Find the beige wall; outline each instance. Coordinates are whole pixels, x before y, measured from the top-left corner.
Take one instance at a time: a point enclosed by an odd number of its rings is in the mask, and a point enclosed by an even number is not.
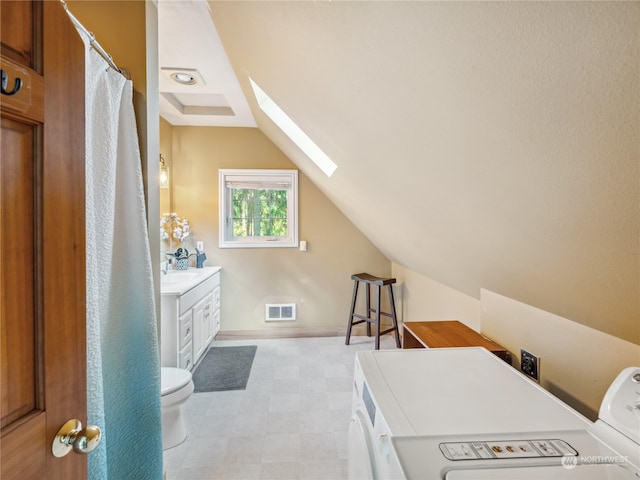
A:
[[[481,329],[480,318],[480,304],[479,300],[446,286],[400,265],[393,263],[392,268],[392,274],[397,279],[399,292],[398,297],[398,314],[403,321],[458,320],[479,333]]]
[[[365,271],[375,275],[391,275],[391,263],[301,172],[299,178],[299,238],[308,242],[308,250],[304,253],[295,248],[218,249],[218,168],[247,168],[292,169],[297,167],[257,129],[243,128],[187,127],[174,126],[169,129],[163,122],[162,133],[163,156],[168,132],[172,134],[172,173],[173,210],[190,220],[193,236],[187,247],[193,249],[197,240],[204,241],[208,265],[222,265],[222,331],[285,328],[305,329],[310,333],[339,333],[346,328],[352,290],[351,274]],[[265,303],[296,303],[298,319],[294,322],[264,323]]]
[[[520,349],[524,348],[540,357],[540,385],[594,421],[604,395],[610,384],[623,369],[630,366],[640,366],[640,346],[608,334],[503,296],[487,290],[481,291],[482,314],[482,332],[512,352],[515,366],[519,368]]]
[[[67,0],[67,4],[70,10],[82,23],[88,30],[94,33],[99,43],[111,55],[118,66],[126,69],[130,72],[135,90],[144,93],[147,79],[146,68],[146,52],[145,1],[101,1]]]

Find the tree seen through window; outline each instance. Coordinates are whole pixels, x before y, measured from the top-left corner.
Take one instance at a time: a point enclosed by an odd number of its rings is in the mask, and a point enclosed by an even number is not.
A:
[[[288,235],[287,214],[288,210],[287,199],[287,190],[234,188],[232,192],[233,216],[233,236],[238,237],[282,237]]]

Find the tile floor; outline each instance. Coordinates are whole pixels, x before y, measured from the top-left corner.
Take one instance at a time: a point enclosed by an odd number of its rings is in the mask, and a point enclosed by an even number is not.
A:
[[[342,479],[347,477],[347,436],[351,407],[353,368],[356,350],[373,350],[373,338],[354,336],[349,346],[344,345],[344,337],[322,337],[306,338],[214,341],[211,346],[258,345],[246,390],[194,394],[183,407],[188,436],[185,443],[163,452],[167,480],[260,479]],[[392,334],[381,337],[381,348],[396,348]]]

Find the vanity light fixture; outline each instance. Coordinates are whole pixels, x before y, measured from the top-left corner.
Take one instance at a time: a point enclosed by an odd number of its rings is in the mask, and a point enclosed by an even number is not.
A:
[[[168,168],[165,163],[163,156],[160,153],[160,173],[159,178],[160,184],[160,188],[169,188],[169,175]]]

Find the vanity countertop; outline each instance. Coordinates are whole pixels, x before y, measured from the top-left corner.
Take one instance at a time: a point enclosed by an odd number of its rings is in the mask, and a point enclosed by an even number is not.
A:
[[[187,270],[173,270],[166,274],[161,274],[161,295],[181,295],[185,293],[201,283],[205,280],[221,270],[221,266],[208,266],[200,269],[196,268],[190,268]]]

